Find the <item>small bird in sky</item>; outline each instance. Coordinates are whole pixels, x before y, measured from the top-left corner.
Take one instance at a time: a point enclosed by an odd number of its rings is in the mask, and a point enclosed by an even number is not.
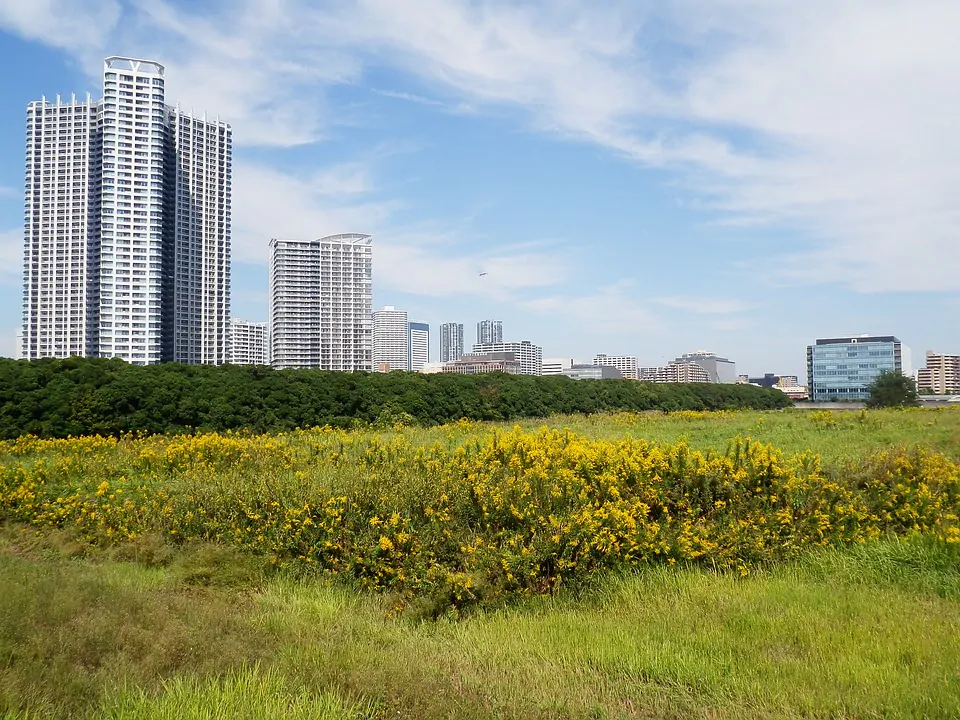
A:
[[[487,272],[483,272],[479,273],[479,276],[484,276],[488,274]]]

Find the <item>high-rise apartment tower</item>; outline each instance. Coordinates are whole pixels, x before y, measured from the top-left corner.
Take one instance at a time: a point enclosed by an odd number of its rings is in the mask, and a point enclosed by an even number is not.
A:
[[[440,330],[440,362],[444,363],[454,361],[460,359],[464,353],[464,327],[462,323],[446,323],[441,325]]]
[[[372,315],[373,335],[373,370],[377,372],[387,372],[395,370],[410,370],[410,331],[407,312],[402,310],[398,310],[391,306],[387,306],[380,310],[374,311]]]
[[[23,311],[20,355],[26,359],[79,355],[122,358],[136,365],[168,361],[220,364],[227,361],[230,302],[230,252],[232,132],[228,124],[196,117],[165,103],[164,67],[155,61],[112,56],[104,61],[102,100],[36,100],[27,107]]]
[[[496,320],[483,320],[477,324],[477,344],[494,344],[503,342],[503,330],[502,321]]]
[[[269,357],[269,335],[267,323],[259,323],[233,318],[230,324],[230,345],[229,363],[237,365],[266,365],[270,363]]]
[[[415,372],[420,372],[430,361],[430,328],[429,324],[421,322],[409,322],[409,329],[408,347],[409,355],[408,370]]]
[[[371,371],[372,238],[363,234],[341,234],[308,241],[276,239],[270,241],[269,299],[268,320],[271,344],[271,365],[279,369],[312,367],[340,371]]]

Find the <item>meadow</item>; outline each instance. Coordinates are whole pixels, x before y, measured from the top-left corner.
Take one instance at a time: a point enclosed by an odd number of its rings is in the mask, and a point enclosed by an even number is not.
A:
[[[432,428],[402,427],[348,431],[325,428],[267,435],[237,433],[49,440],[25,437],[0,443],[0,716],[105,718],[244,717],[341,718],[960,717],[960,411],[770,412],[688,412],[564,416],[510,425],[460,422]]]

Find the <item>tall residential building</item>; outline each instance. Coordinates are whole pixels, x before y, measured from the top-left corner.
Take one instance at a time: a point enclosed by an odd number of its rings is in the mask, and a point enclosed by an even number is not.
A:
[[[478,343],[473,346],[473,354],[502,353],[513,353],[520,364],[520,374],[538,376],[542,374],[542,348],[527,341],[520,342]]]
[[[27,107],[23,310],[21,355],[27,359],[79,355],[122,358],[136,365],[166,361],[219,364],[227,361],[230,299],[231,128],[225,123],[195,117],[165,103],[163,66],[154,61],[112,56],[104,61],[102,100],[36,100]]]
[[[295,240],[271,239],[270,244],[269,299],[269,328],[271,347],[271,364],[278,369],[311,367],[337,371],[370,371],[372,367],[371,311],[372,301],[372,240],[369,235],[350,233],[329,236],[315,240]]]
[[[685,353],[672,362],[679,363],[696,363],[707,371],[711,382],[736,384],[738,380],[735,362],[719,356],[712,352],[700,350],[692,353]]]
[[[851,400],[866,400],[869,396],[868,386],[884,371],[895,371],[911,376],[910,349],[893,336],[860,336],[824,339],[818,339],[815,344],[807,347],[808,390],[812,401]]]
[[[233,318],[230,324],[229,363],[236,365],[266,365],[270,364],[269,347],[269,335],[267,323],[259,323]]]
[[[563,374],[563,371],[571,368],[575,363],[574,358],[543,358],[541,365],[541,375],[558,375]]]
[[[604,366],[613,367],[620,371],[622,377],[626,379],[639,379],[638,370],[637,358],[632,356],[608,356],[604,354],[597,354],[594,359],[593,364]]]
[[[410,337],[407,311],[397,310],[392,306],[387,306],[372,313],[373,340],[372,348],[373,368],[374,372],[385,372],[410,369],[410,354],[409,341]]]
[[[496,320],[483,320],[477,324],[476,344],[494,344],[503,342],[503,332],[502,321]]]
[[[960,355],[946,355],[927,350],[925,360],[925,367],[917,370],[917,383],[918,389],[931,391],[935,394],[960,394]]]
[[[444,363],[458,360],[464,353],[464,327],[462,323],[446,323],[441,325],[440,330],[440,362]]]
[[[430,329],[429,324],[420,322],[409,322],[409,328],[408,349],[409,353],[408,368],[410,371],[419,372],[430,362]]]

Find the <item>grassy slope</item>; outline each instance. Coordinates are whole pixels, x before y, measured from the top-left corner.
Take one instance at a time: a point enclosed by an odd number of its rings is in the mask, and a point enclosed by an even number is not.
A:
[[[387,617],[389,599],[360,595],[322,582],[265,575],[250,558],[208,545],[176,551],[145,539],[137,547],[135,563],[130,550],[71,558],[79,549],[61,535],[38,536],[20,527],[7,526],[0,539],[0,718],[32,707],[36,717],[89,717],[119,719],[230,717],[238,707],[249,717],[387,718],[629,718],[960,717],[960,562],[942,550],[920,543],[887,543],[844,553],[819,553],[768,574],[744,579],[667,567],[609,581],[585,598],[560,597],[456,622],[421,624]]]

